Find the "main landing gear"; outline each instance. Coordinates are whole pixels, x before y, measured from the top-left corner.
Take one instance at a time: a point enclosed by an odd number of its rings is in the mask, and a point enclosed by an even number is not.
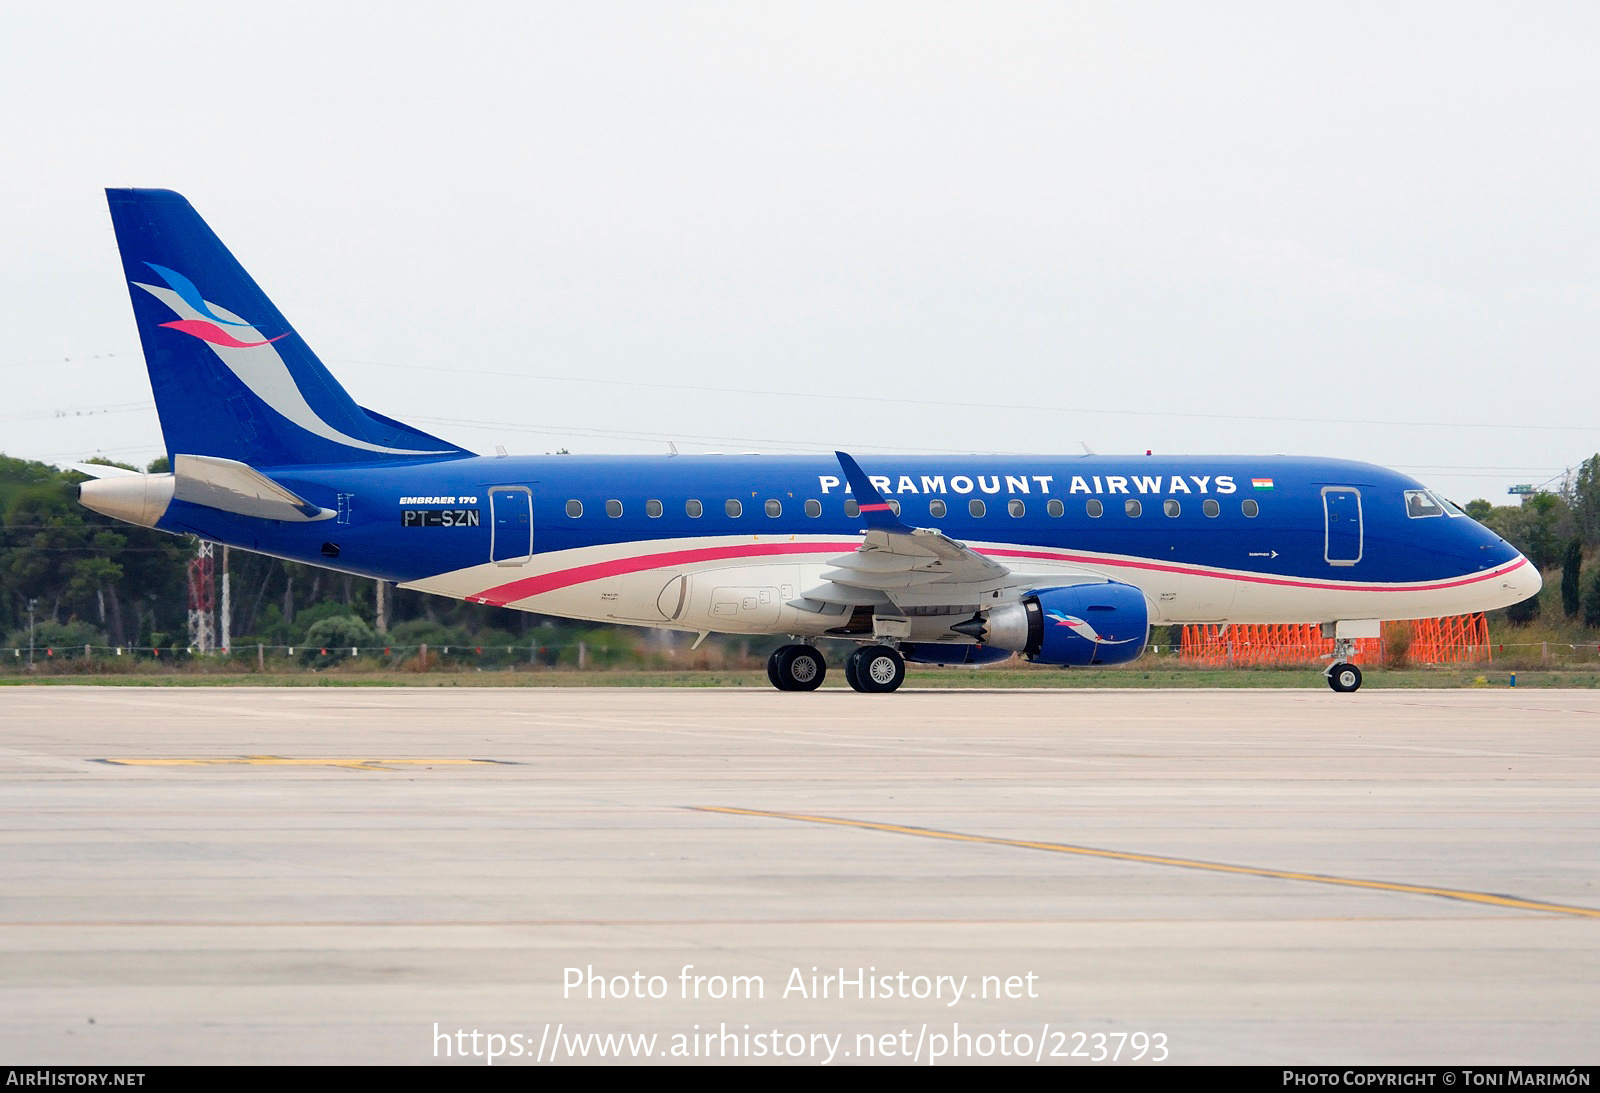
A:
[[[847,681],[855,691],[866,693],[888,693],[897,690],[904,681],[906,672],[904,659],[894,648],[882,645],[861,646],[852,652],[846,662],[845,671]]]
[[[865,693],[888,693],[897,690],[904,681],[906,673],[905,661],[894,648],[884,645],[869,645],[855,649],[845,662],[845,677],[854,690]],[[767,666],[769,680],[777,689],[787,691],[808,691],[818,689],[826,676],[826,665],[822,654],[811,645],[793,644],[780,647],[770,655]]]
[[[1359,668],[1347,660],[1354,652],[1354,643],[1352,639],[1336,639],[1332,656],[1334,663],[1324,672],[1330,689],[1338,693],[1352,693],[1358,690],[1362,682],[1362,674]]]
[[[823,681],[826,673],[826,665],[822,654],[815,648],[804,644],[785,645],[773,652],[769,658],[767,669],[769,680],[778,690],[793,691],[808,691],[817,689]]]

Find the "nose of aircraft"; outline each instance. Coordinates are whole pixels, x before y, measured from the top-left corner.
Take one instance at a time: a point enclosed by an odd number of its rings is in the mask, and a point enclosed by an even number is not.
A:
[[[1507,573],[1502,579],[1502,589],[1506,592],[1506,605],[1521,602],[1538,594],[1542,587],[1543,581],[1538,567],[1522,556],[1521,564]]]

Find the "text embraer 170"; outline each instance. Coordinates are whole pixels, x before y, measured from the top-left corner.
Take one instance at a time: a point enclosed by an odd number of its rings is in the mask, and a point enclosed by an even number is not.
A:
[[[892,692],[904,681],[906,661],[973,664],[1021,653],[1036,662],[1066,665],[1115,664],[1140,656],[1152,623],[1324,622],[1337,647],[1327,679],[1335,691],[1356,691],[1362,675],[1348,660],[1356,637],[1377,636],[1379,621],[1473,612],[1513,604],[1538,592],[1538,570],[1508,544],[1411,478],[1376,466],[1339,460],[1275,457],[873,456],[865,468],[852,457],[482,457],[356,404],[186,201],[168,190],[109,190],[111,211],[172,470],[167,474],[120,473],[83,484],[83,504],[123,520],[468,600],[552,615],[707,633],[792,635],[768,662],[771,680],[780,690],[814,690],[827,670],[814,641],[832,636],[857,642],[844,674],[858,692]]]

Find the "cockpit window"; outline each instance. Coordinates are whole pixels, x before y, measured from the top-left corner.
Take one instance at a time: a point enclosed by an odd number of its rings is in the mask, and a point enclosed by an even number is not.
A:
[[[1455,503],[1436,491],[1429,491],[1435,500],[1439,502],[1449,516],[1454,517],[1468,515],[1465,511]]]
[[[1407,516],[1412,519],[1444,516],[1445,512],[1443,505],[1427,490],[1407,490],[1404,494]]]

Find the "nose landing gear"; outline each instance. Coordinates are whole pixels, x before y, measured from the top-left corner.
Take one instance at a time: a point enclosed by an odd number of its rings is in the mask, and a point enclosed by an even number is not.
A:
[[[1337,693],[1353,693],[1360,688],[1362,681],[1362,674],[1359,668],[1347,660],[1355,652],[1355,641],[1349,638],[1337,638],[1332,656],[1333,662],[1324,673],[1330,688]]]
[[[1357,666],[1347,663],[1336,663],[1329,668],[1326,673],[1328,684],[1333,691],[1340,693],[1352,693],[1360,688],[1362,680],[1362,673]]]

